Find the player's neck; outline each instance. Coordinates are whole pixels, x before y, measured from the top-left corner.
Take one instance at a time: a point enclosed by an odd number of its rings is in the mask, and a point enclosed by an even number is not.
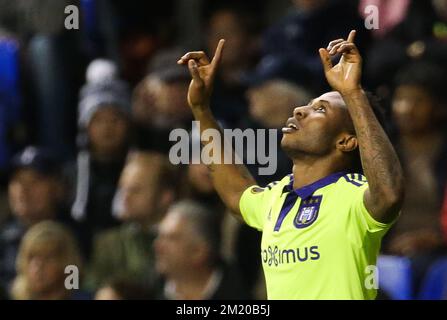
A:
[[[307,185],[311,184],[332,174],[338,172],[345,170],[345,168],[340,164],[336,162],[331,159],[325,158],[327,159],[320,159],[312,161],[305,161],[298,159],[293,159],[293,174],[294,178],[293,187],[294,189],[298,189]]]

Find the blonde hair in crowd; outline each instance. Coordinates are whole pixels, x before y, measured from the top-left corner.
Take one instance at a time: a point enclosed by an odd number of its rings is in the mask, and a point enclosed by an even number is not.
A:
[[[81,271],[81,255],[76,240],[68,228],[61,224],[53,221],[43,221],[33,226],[27,231],[22,240],[19,249],[16,261],[17,276],[14,280],[11,291],[12,299],[21,300],[33,299],[32,292],[30,292],[28,281],[25,271],[32,255],[38,248],[48,245],[53,246],[60,262],[64,267],[70,265],[76,265]]]

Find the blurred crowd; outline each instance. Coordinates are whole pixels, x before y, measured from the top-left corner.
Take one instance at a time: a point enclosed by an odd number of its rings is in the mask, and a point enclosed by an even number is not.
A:
[[[447,116],[447,0],[256,0],[233,1],[177,0],[152,1],[82,0],[0,0],[0,297],[14,299],[264,299],[265,291],[259,253],[261,235],[232,218],[214,190],[207,167],[198,160],[194,164],[174,166],[169,162],[170,133],[175,127],[189,130],[191,143],[195,138],[191,125],[192,117],[186,98],[190,77],[187,69],[175,63],[186,51],[203,50],[211,56],[220,38],[227,40],[211,103],[212,111],[224,128],[276,129],[281,140],[280,129],[295,107],[328,90],[317,50],[332,40],[347,36],[350,30],[357,29],[357,43],[364,60],[363,87],[380,98],[389,135],[405,169],[407,193],[400,218],[383,241],[382,254],[409,258],[413,271],[413,296],[417,297],[431,266],[447,256]],[[273,176],[258,176],[259,163],[248,166],[261,186],[290,174],[292,164],[281,150],[277,150],[278,168]],[[66,5],[76,5],[80,11],[80,30],[67,30],[64,25]],[[73,291],[67,287],[67,266],[75,266],[79,272],[79,288]],[[365,21],[371,17],[368,4],[378,7],[378,29],[367,29]]]

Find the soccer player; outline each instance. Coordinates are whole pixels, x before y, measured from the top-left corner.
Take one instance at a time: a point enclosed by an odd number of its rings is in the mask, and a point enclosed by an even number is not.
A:
[[[326,77],[334,91],[326,93],[310,101],[308,105],[296,107],[284,126],[281,146],[293,161],[292,174],[263,188],[259,187],[243,165],[213,163],[210,168],[216,189],[227,206],[248,225],[262,231],[261,255],[269,299],[375,299],[377,285],[374,281],[374,268],[383,236],[398,217],[404,193],[404,186],[402,169],[392,145],[378,121],[360,83],[362,59],[354,43],[355,33],[353,29],[348,38],[331,41],[326,49],[321,48],[319,52]],[[213,82],[222,54],[225,40],[220,40],[211,63],[203,52],[188,52],[177,63],[188,66],[192,77],[188,94],[188,102],[202,131],[210,128],[219,129],[210,109],[209,103]],[[332,65],[331,57],[342,54],[338,64]],[[356,167],[360,156],[364,177]],[[221,144],[225,142],[209,141],[208,143]]]

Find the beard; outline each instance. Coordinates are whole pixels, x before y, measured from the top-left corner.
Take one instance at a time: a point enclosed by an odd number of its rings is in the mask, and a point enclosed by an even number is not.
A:
[[[284,137],[281,141],[281,145],[280,143],[281,148],[284,152],[290,159],[294,159],[300,157],[303,153],[298,146],[292,144],[290,141],[286,142],[284,141]]]
[[[293,140],[290,136],[286,141],[283,136],[283,138],[281,141],[281,148],[291,160],[297,159],[312,158],[319,158],[324,157],[330,154],[332,149],[329,144],[322,140],[322,143],[311,142],[317,140],[310,137],[307,140],[310,142],[305,142],[297,140]]]

